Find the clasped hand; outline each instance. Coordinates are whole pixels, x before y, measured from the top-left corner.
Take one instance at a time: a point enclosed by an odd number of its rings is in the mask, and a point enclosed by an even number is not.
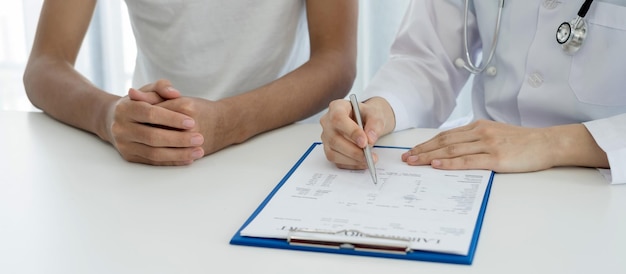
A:
[[[130,88],[128,95],[119,99],[109,112],[107,119],[107,127],[109,131],[109,142],[113,144],[126,161],[157,165],[188,165],[208,154],[216,150],[214,142],[209,141],[204,134],[205,130],[214,126],[215,121],[219,119],[200,119],[200,117],[217,117],[215,113],[210,114],[205,112],[217,112],[219,108],[215,102],[196,98],[182,97],[179,91],[173,88],[168,80],[160,80],[154,83],[143,86],[139,90]]]

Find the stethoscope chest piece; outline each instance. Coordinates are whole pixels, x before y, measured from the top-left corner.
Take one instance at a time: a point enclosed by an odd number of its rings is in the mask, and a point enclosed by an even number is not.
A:
[[[587,33],[587,25],[585,21],[582,17],[577,17],[570,22],[563,22],[558,28],[556,34],[556,39],[566,53],[572,55],[580,49],[585,38]]]
[[[572,55],[578,51],[581,47],[584,40],[587,34],[587,26],[586,22],[584,18],[590,7],[593,1],[594,0],[585,0],[580,9],[576,17],[572,21],[568,22],[564,22],[561,24],[559,26],[556,33],[556,38],[557,42],[561,45],[563,49],[567,54]]]

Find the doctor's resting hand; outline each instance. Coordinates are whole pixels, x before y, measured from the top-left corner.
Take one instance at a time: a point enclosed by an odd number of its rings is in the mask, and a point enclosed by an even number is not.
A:
[[[502,173],[537,171],[559,166],[609,167],[606,155],[582,124],[561,125],[543,128],[532,128],[516,126],[488,120],[478,120],[466,125],[441,132],[426,142],[418,144],[408,151],[402,154],[401,159],[409,165],[429,165],[438,169],[484,169]],[[323,129],[321,137],[327,159],[340,168],[349,169],[367,169],[363,148],[367,145],[374,145],[378,138],[393,131],[395,124],[394,113],[386,100],[379,97],[373,97],[360,105],[364,128],[360,128],[355,121],[350,102],[346,100],[334,100],[329,106],[329,110],[320,120]],[[377,161],[375,153],[373,158]]]

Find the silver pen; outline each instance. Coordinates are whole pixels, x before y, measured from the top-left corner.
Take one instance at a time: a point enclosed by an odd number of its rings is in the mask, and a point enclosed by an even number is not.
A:
[[[368,168],[374,184],[377,184],[377,176],[376,169],[374,163],[372,154],[371,149],[368,142],[363,150],[364,152]],[[364,128],[358,103],[358,101],[355,94],[351,94],[350,99],[357,123],[359,127]]]

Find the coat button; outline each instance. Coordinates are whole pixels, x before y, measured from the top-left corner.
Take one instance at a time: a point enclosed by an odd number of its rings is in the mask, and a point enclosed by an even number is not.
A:
[[[534,88],[538,88],[543,84],[544,80],[542,76],[542,75],[537,72],[530,74],[527,79],[528,84],[532,87]]]
[[[544,8],[549,9],[553,9],[557,7],[561,2],[557,0],[544,0],[543,4]]]

